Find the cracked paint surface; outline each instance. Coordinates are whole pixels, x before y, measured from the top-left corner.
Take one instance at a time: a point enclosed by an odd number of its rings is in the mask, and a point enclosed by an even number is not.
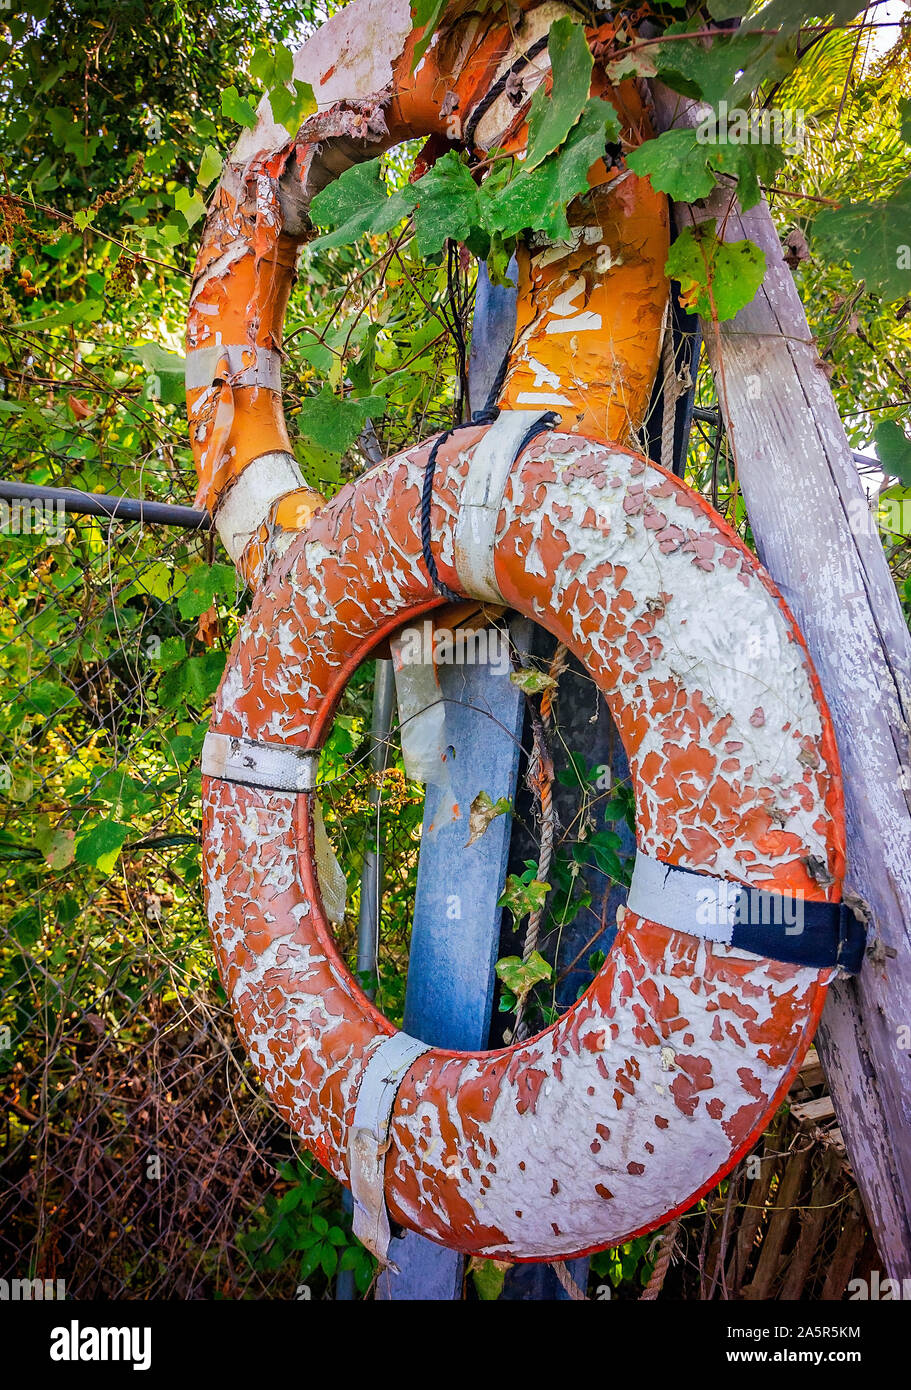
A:
[[[726,525],[682,483],[628,450],[558,433],[535,440],[512,470],[498,526],[494,569],[506,600],[565,640],[604,692],[627,747],[637,795],[639,847],[670,863],[728,875],[750,885],[826,897],[803,861],[821,859],[837,893],[844,869],[841,791],[832,729],[801,639],[767,576]],[[688,1206],[749,1147],[785,1090],[815,1028],[831,972],[771,962],[625,913],[609,958],[586,995],[547,1033],[507,1050],[477,1055],[430,1051],[412,1066],[395,1100],[386,1173],[387,1204],[394,1219],[459,1250],[517,1259],[565,1256],[617,1242]],[[216,956],[241,1036],[274,1101],[321,1162],[346,1180],[347,1140],[364,1063],[391,1027],[366,1000],[337,956],[316,881],[311,800],[208,779],[204,779],[206,882]],[[347,677],[377,639],[437,605],[421,557],[418,502],[427,444],[375,467],[322,509],[274,566],[246,618],[220,690],[212,727],[221,733],[318,748]],[[451,538],[469,458],[484,429],[464,431],[440,449],[433,523],[443,579],[456,588]]]

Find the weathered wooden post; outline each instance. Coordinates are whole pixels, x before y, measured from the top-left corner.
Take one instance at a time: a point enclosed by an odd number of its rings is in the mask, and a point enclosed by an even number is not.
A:
[[[766,203],[741,214],[729,185],[702,206],[676,205],[675,214],[683,225],[718,219],[727,240],[751,239],[762,247],[767,261],[767,275],[753,302],[729,322],[704,325],[705,341],[758,553],[800,622],[830,706],[842,759],[847,807],[849,887],[868,904],[872,916],[868,957],[861,974],[832,986],[819,1031],[819,1047],[844,1137],[878,1246],[891,1278],[911,1277],[911,1054],[906,1047],[911,1019],[911,848],[909,714],[911,703],[911,639],[845,433]],[[663,128],[697,122],[701,109],[656,85],[655,97]]]

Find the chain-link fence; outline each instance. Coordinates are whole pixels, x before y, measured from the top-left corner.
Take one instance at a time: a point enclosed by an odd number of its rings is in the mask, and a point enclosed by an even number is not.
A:
[[[68,1297],[292,1297],[314,1268],[321,1292],[342,1265],[365,1290],[372,1264],[351,1238],[339,1186],[312,1165],[271,1109],[239,1045],[214,965],[202,907],[199,856],[199,754],[209,707],[245,597],[236,587],[233,568],[216,559],[211,531],[74,515],[21,487],[4,505],[5,581],[0,609],[0,859],[0,1083],[3,1095],[0,1192],[0,1279],[62,1280]],[[371,818],[370,775],[358,748],[370,720],[370,666],[352,680],[326,751],[326,812],[351,881],[351,911],[340,933],[341,949],[354,957],[360,868]],[[383,779],[394,871],[388,879],[379,1002],[394,1017],[401,1009],[408,936],[394,924],[410,921],[420,804],[395,767]]]
[[[27,535],[24,500],[19,506],[19,535],[7,534],[2,629],[3,925],[0,934],[0,1065],[4,1095],[2,1187],[0,1191],[0,1267],[4,1277],[64,1278],[67,1294],[76,1297],[257,1295],[275,1279],[258,1275],[238,1248],[238,1236],[275,1181],[274,1164],[290,1152],[284,1129],[271,1116],[241,1054],[213,970],[198,893],[198,779],[191,768],[201,729],[195,710],[209,694],[223,659],[214,603],[208,603],[209,537],[57,514],[53,506],[39,526],[34,503]]]

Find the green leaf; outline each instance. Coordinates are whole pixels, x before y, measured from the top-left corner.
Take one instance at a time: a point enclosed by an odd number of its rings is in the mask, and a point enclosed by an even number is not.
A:
[[[282,44],[275,45],[257,45],[250,61],[250,72],[254,79],[267,89],[280,83],[286,83],[291,80],[293,72],[293,54]]]
[[[695,202],[708,196],[715,183],[715,170],[738,178],[738,198],[744,211],[758,203],[761,196],[760,179],[770,183],[785,161],[785,155],[780,146],[760,140],[715,139],[714,129],[710,139],[696,130],[674,130],[646,142],[630,154],[628,162],[635,172],[648,175],[654,189],[667,193],[676,201]]]
[[[448,151],[411,189],[417,201],[415,213],[415,229],[418,251],[421,256],[430,256],[440,251],[448,238],[463,242],[480,219],[479,190],[465,162],[455,151]]]
[[[48,678],[32,680],[25,692],[25,698],[30,712],[47,716],[64,710],[75,703],[76,699],[73,692],[58,682]]]
[[[586,841],[577,843],[573,848],[573,856],[581,863],[589,862],[589,856],[599,870],[610,877],[615,877],[619,874],[621,865],[616,851],[622,848],[622,841],[615,832],[603,830],[594,832]]]
[[[885,420],[877,426],[874,437],[876,449],[884,472],[898,479],[907,486],[911,486],[911,441],[896,420]]]
[[[475,1256],[470,1261],[469,1268],[475,1288],[481,1301],[496,1301],[502,1292],[509,1263],[505,1261],[501,1261]]]
[[[685,229],[672,245],[665,269],[668,276],[679,281],[681,286],[680,303],[703,318],[722,321],[733,317],[739,310],[752,301],[764,278],[766,264],[763,250],[750,241],[718,242],[713,221],[707,221]]]
[[[73,324],[95,322],[101,317],[104,311],[104,303],[99,299],[87,297],[77,302],[68,304],[56,314],[24,321],[23,327],[27,327],[29,331]]]
[[[523,1000],[536,983],[552,978],[552,966],[535,950],[526,963],[520,956],[514,956],[500,959],[496,965],[496,974],[501,981],[515,996],[518,1002]]]
[[[58,871],[69,866],[74,857],[74,847],[75,837],[73,832],[65,828],[60,828],[53,832],[41,847],[46,862],[50,868]]]
[[[655,191],[667,193],[674,201],[691,203],[706,198],[715,186],[715,176],[708,167],[710,150],[706,144],[699,143],[695,130],[681,129],[665,132],[657,138],[646,141],[628,154],[626,163],[638,175],[647,176]]]
[[[221,155],[212,145],[207,144],[204,149],[198,172],[198,185],[201,189],[206,187],[221,174],[223,163]]]
[[[286,1214],[295,1210],[300,1204],[304,1196],[304,1194],[300,1187],[292,1187],[280,1197],[277,1208],[280,1213]]]
[[[882,488],[879,492],[875,513],[879,530],[884,537],[888,535],[894,540],[908,536],[911,531],[909,520],[911,516],[911,489],[897,484]],[[908,580],[905,580],[903,588],[904,602],[908,601]],[[911,470],[911,458],[907,458],[906,463]],[[894,467],[899,467],[897,462]]]
[[[205,201],[198,192],[193,192],[183,187],[179,187],[176,191],[174,197],[174,206],[184,219],[189,229],[193,226],[205,212]]]
[[[900,129],[901,138],[906,144],[911,145],[911,97],[903,99],[899,103]]]
[[[689,96],[701,98],[714,105],[730,94],[736,74],[752,61],[763,44],[763,39],[758,35],[746,33],[731,35],[718,35],[706,46],[701,39],[679,39],[659,45],[654,58],[661,79],[674,90]],[[680,26],[674,25],[666,32],[671,33],[685,32]]]
[[[338,397],[328,386],[324,386],[318,396],[305,398],[296,417],[301,432],[319,446],[337,454],[343,454],[356,439],[368,418],[385,413],[385,401],[380,397],[373,396],[356,399]]]
[[[317,110],[317,102],[311,85],[296,79],[291,87],[280,84],[269,91],[269,101],[273,116],[291,135],[295,134],[305,119]]]
[[[166,404],[182,405],[185,397],[185,358],[169,351],[154,343],[142,343],[128,350],[128,355],[145,366],[148,373],[145,390],[146,400],[160,400]]]
[[[528,881],[523,877],[511,873],[507,878],[504,890],[497,905],[507,907],[517,922],[530,913],[543,907],[551,885],[533,877]]]
[[[187,583],[178,600],[178,610],[184,619],[196,618],[210,609],[217,599],[232,600],[236,593],[237,580],[233,566],[218,563],[197,565],[188,575]]]
[[[546,90],[547,84],[542,82],[535,91],[530,107],[528,150],[525,167],[531,170],[562,144],[581,115],[589,98],[593,61],[583,27],[565,15],[552,25],[548,37],[548,50],[553,78],[552,90]]]
[[[132,597],[149,595],[163,602],[170,602],[180,594],[186,585],[186,579],[182,570],[174,569],[164,562],[159,561],[144,569],[126,589],[121,592],[120,597],[123,602]]]
[[[510,681],[519,687],[526,694],[532,695],[557,686],[557,680],[548,674],[533,667],[527,667],[510,673]]]
[[[200,710],[218,687],[226,662],[226,654],[219,650],[212,650],[201,656],[195,656],[163,673],[159,689],[159,699],[166,708],[181,708],[186,703]]]
[[[887,200],[857,202],[838,209],[819,213],[813,223],[813,234],[824,253],[830,260],[849,263],[856,277],[865,281],[867,288],[890,302],[911,294],[911,177]]]
[[[737,195],[742,210],[746,211],[757,204],[762,196],[760,180],[770,184],[787,159],[780,145],[758,142],[732,143],[709,146],[709,162],[715,170],[737,177],[738,181]]]
[[[712,18],[719,21],[723,21],[734,18],[741,18],[746,14],[753,0],[708,0],[707,9]]]
[[[121,849],[131,832],[131,826],[112,820],[105,820],[94,823],[86,834],[81,834],[76,843],[75,858],[76,862],[94,866],[106,874],[111,873],[120,855]]]
[[[554,241],[569,240],[571,233],[564,211],[575,195],[588,189],[588,174],[595,162],[604,155],[607,143],[619,136],[619,121],[613,105],[592,97],[561,150],[548,158],[534,170],[522,169],[505,187],[489,189],[486,183],[482,189],[482,213],[487,231],[500,233],[504,237],[514,236],[526,228],[542,231]]]
[[[35,944],[40,938],[42,926],[40,912],[34,904],[29,904],[18,908],[10,914],[7,926],[7,931],[21,946],[27,949]]]
[[[169,669],[186,658],[187,654],[184,638],[173,636],[163,640],[156,662],[163,670]]]
[[[383,235],[409,215],[414,203],[414,188],[389,196],[380,171],[381,161],[377,158],[349,168],[311,201],[310,216],[316,225],[330,227],[331,231],[310,243],[310,251],[352,244],[365,235]]]
[[[221,110],[224,117],[228,120],[245,127],[252,128],[257,124],[257,115],[251,104],[245,99],[240,97],[236,86],[230,85],[222,92],[221,101]]]
[[[297,346],[297,356],[312,366],[322,375],[328,375],[332,368],[334,360],[332,351],[323,343],[314,339],[302,339]]]
[[[469,837],[466,843],[466,848],[476,842],[484,833],[493,820],[504,814],[512,813],[512,803],[510,798],[504,796],[494,802],[485,790],[481,790],[471,803],[469,815]]]
[[[411,13],[415,29],[424,29],[422,36],[415,46],[412,63],[413,72],[429,45],[443,12],[449,0],[412,0]]]

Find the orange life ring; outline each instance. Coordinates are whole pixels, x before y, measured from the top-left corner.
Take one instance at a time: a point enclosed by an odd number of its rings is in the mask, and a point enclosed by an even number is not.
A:
[[[746,1152],[785,1093],[814,1031],[839,954],[792,948],[789,917],[778,917],[779,959],[731,943],[743,885],[763,892],[762,905],[835,919],[845,863],[842,795],[833,729],[803,642],[774,584],[724,521],[684,484],[628,447],[655,374],[666,288],[660,268],[667,233],[664,206],[643,184],[611,229],[605,192],[596,191],[579,214],[625,250],[599,271],[583,237],[555,258],[524,256],[524,340],[545,339],[553,298],[578,279],[600,322],[591,352],[614,364],[595,391],[575,378],[571,333],[549,361],[563,404],[560,430],[528,439],[537,416],[510,409],[526,386],[515,369],[497,423],[467,427],[439,443],[430,523],[440,580],[454,593],[497,600],[546,626],[578,656],[606,696],[627,750],[636,793],[638,858],[632,894],[607,961],[586,994],[547,1032],[505,1050],[470,1055],[430,1048],[396,1031],[359,989],[335,950],[316,865],[315,761],[347,678],[378,642],[442,602],[424,563],[419,512],[431,441],[386,460],[319,508],[290,463],[271,357],[278,349],[293,252],[281,216],[302,217],[287,188],[359,156],[348,126],[352,105],[331,93],[321,147],[274,139],[267,118],[229,167],[207,227],[191,314],[190,345],[221,373],[190,388],[203,495],[257,591],[226,669],[203,755],[204,869],[215,953],[241,1037],[273,1101],[319,1160],[355,1192],[355,1230],[385,1259],[390,1219],[460,1251],[512,1259],[563,1258],[617,1243],[688,1207]],[[393,88],[364,117],[377,145],[438,124],[441,95],[468,85],[475,103],[560,9],[530,4],[519,28],[476,15],[443,37],[411,80],[409,0],[356,0],[305,44],[298,70],[328,85],[347,61],[358,97],[388,68]],[[635,303],[644,337],[627,360],[625,336]]]

